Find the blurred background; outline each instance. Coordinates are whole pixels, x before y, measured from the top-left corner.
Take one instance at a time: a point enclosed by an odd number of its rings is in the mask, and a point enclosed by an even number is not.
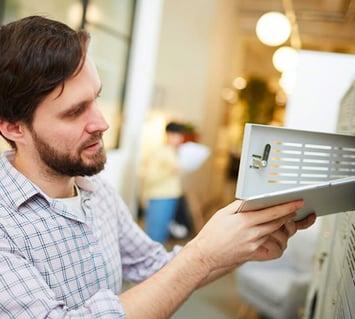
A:
[[[28,15],[37,14],[60,20],[75,28],[86,28],[91,34],[90,54],[94,57],[103,83],[103,91],[99,101],[110,128],[104,139],[109,157],[104,173],[125,200],[134,215],[138,217],[140,186],[140,163],[142,156],[163,139],[165,124],[171,120],[183,122],[190,128],[192,140],[205,145],[212,151],[209,158],[200,168],[184,177],[184,185],[196,232],[217,208],[231,201],[234,197],[245,122],[327,132],[338,132],[338,118],[342,100],[352,87],[355,76],[355,0],[110,0],[65,0],[57,1],[35,0],[0,0],[0,23],[3,24]],[[234,279],[216,283],[215,290],[202,291],[202,298],[220,300],[225,311],[213,313],[210,302],[201,303],[200,314],[183,314],[181,318],[255,318],[259,315],[241,303],[237,303]],[[347,118],[352,121],[345,133],[354,134],[354,99],[350,99],[351,110]],[[6,145],[0,140],[0,149],[6,149]],[[232,303],[225,304],[228,297]]]
[[[244,124],[248,122],[284,126],[287,117],[286,108],[296,84],[296,69],[300,63],[297,54],[304,50],[321,54],[314,59],[320,61],[326,52],[353,56],[355,49],[354,1],[346,0],[184,0],[154,0],[150,1],[120,0],[71,0],[55,1],[33,0],[0,0],[0,22],[4,23],[31,14],[39,14],[58,19],[76,28],[86,27],[92,35],[90,51],[96,62],[104,87],[100,102],[105,115],[110,124],[110,128],[105,137],[105,146],[111,151],[115,170],[120,176],[110,173],[111,177],[115,176],[113,182],[135,213],[136,207],[137,167],[141,153],[161,140],[163,128],[166,122],[173,119],[187,123],[198,141],[210,147],[212,154],[202,168],[186,177],[186,186],[194,195],[198,206],[205,207],[219,201],[225,190],[225,179],[236,179],[236,169],[241,148]],[[271,25],[264,25],[267,45],[257,36],[256,27],[261,16],[270,12],[282,13],[287,18],[289,26],[276,21],[278,17],[271,17]],[[275,59],[280,49],[286,49],[285,57],[275,65]],[[325,125],[320,130],[333,130]],[[320,81],[315,77],[311,81]],[[330,72],[326,77],[333,76]]]

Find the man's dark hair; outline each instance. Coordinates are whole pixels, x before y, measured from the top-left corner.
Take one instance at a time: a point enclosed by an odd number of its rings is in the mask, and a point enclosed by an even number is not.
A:
[[[170,122],[166,125],[165,130],[166,132],[179,133],[184,133],[186,130],[185,125],[182,124],[177,122]]]
[[[75,31],[63,23],[39,16],[30,16],[0,27],[0,118],[12,123],[22,121],[31,127],[34,111],[47,95],[60,85],[64,88],[64,82],[80,70],[84,62],[90,36],[85,30]],[[14,142],[8,140],[11,146],[15,148]]]

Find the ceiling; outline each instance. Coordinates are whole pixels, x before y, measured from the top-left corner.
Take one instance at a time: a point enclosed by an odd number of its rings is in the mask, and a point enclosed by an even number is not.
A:
[[[237,0],[239,23],[239,28],[244,40],[246,53],[245,66],[246,73],[266,73],[270,75],[276,72],[272,65],[272,56],[277,47],[269,47],[261,43],[256,37],[255,28],[257,21],[261,15],[269,11],[279,11],[284,13],[294,21],[294,30],[293,35],[285,45],[293,45],[299,43],[298,47],[302,49],[309,50],[344,53],[355,54],[355,0]]]

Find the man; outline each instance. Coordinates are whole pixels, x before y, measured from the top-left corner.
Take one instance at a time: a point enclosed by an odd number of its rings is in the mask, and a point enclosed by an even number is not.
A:
[[[178,147],[184,142],[185,134],[185,129],[184,125],[176,122],[169,122],[165,128],[165,137],[164,142],[152,150],[144,162],[143,181],[143,193],[145,205],[145,230],[152,239],[161,243],[165,243],[169,236],[169,227],[175,217],[178,205],[179,199],[183,194],[181,176],[181,166],[178,155]]]
[[[279,257],[286,247],[288,238],[298,229],[307,228],[315,221],[314,214],[300,222],[293,222],[294,212],[304,204],[298,201],[255,212],[237,213],[240,202],[236,201],[216,213],[197,236],[184,247],[169,253],[158,243],[151,240],[134,222],[126,207],[114,191],[96,174],[104,167],[105,157],[101,135],[108,127],[98,108],[96,100],[100,93],[101,83],[93,62],[87,54],[89,36],[85,31],[76,32],[62,23],[33,15],[0,28],[0,132],[13,148],[0,157],[0,318],[137,318],[152,319],[167,318],[199,287],[225,274],[248,260],[267,260]],[[122,292],[122,278],[139,283],[132,288]]]

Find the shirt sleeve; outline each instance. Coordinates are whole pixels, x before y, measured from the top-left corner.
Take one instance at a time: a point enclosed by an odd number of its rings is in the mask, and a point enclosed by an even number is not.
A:
[[[122,264],[123,278],[126,280],[134,282],[139,282],[146,279],[156,272],[172,259],[182,248],[178,245],[174,247],[172,251],[168,252],[163,245],[150,239],[150,238],[138,224],[134,220],[128,209],[121,199],[118,206],[120,210],[120,227],[121,232],[120,239],[120,247]]]
[[[0,228],[0,310],[2,319],[40,319],[49,318],[86,319],[103,318],[101,319],[126,318],[118,297],[109,290],[105,289],[100,290],[88,300],[80,307],[74,310],[70,310],[62,301],[56,299],[55,295],[37,269],[31,265],[6,235],[3,229]]]

